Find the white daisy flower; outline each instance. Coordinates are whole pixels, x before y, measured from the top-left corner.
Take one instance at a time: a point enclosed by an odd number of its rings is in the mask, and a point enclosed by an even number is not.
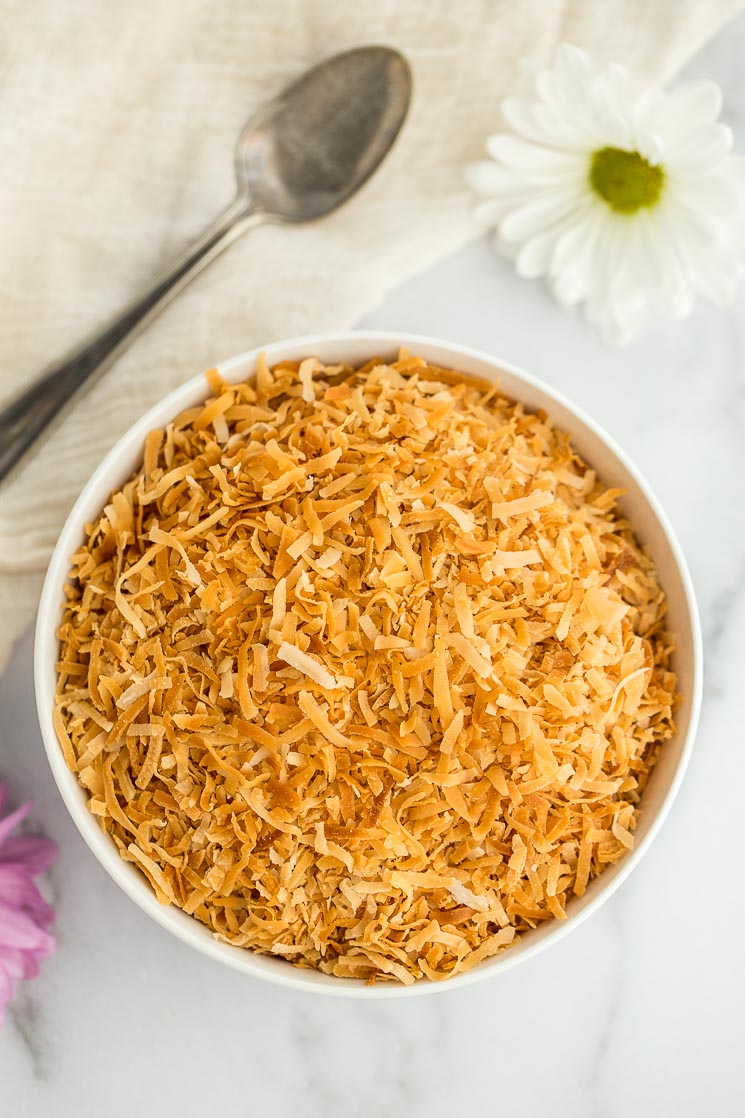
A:
[[[666,93],[656,87],[637,95],[628,71],[619,65],[599,66],[581,49],[565,44],[558,51],[554,68],[537,74],[534,101],[511,97],[502,103],[503,115],[514,134],[498,133],[488,139],[489,160],[467,168],[469,182],[488,199],[477,208],[478,219],[496,228],[496,244],[514,258],[517,274],[529,278],[545,277],[553,296],[563,305],[584,304],[587,318],[611,341],[620,344],[632,339],[643,323],[650,303],[663,305],[675,318],[689,314],[695,292],[723,304],[731,299],[742,268],[745,239],[745,161],[731,155],[732,134],[718,119],[722,93],[714,82],[691,82]]]

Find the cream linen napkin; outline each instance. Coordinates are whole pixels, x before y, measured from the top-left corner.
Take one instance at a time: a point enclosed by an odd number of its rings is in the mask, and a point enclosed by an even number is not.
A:
[[[137,416],[178,383],[235,352],[285,336],[350,326],[395,284],[475,236],[462,164],[480,156],[485,136],[499,124],[499,100],[520,86],[520,59],[545,65],[560,41],[573,41],[600,56],[624,62],[644,80],[666,80],[741,6],[742,0],[347,0],[129,0],[126,5],[90,0],[0,0],[0,397],[8,396],[132,297],[232,196],[232,150],[239,129],[255,107],[308,65],[335,51],[366,42],[386,42],[401,48],[414,67],[415,97],[409,121],[390,158],[369,186],[341,212],[311,227],[258,229],[237,243],[182,295],[81,402],[0,497],[0,664],[33,614],[46,562],[66,513],[95,464]]]

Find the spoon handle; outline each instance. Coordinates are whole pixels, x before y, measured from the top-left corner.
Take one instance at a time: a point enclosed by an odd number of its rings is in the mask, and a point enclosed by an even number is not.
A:
[[[171,267],[157,278],[147,292],[134,301],[99,333],[53,366],[18,395],[0,413],[0,483],[9,474],[53,420],[59,417],[65,407],[82,386],[104,372],[176,294],[224,248],[251,226],[261,222],[263,216],[252,209],[249,201],[240,195],[173,263]]]

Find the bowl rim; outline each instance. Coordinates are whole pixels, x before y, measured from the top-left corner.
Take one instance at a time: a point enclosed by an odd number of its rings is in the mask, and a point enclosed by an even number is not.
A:
[[[690,623],[692,674],[689,723],[677,765],[667,790],[640,843],[619,862],[613,877],[576,913],[564,922],[553,921],[550,933],[517,951],[507,949],[474,969],[437,983],[421,979],[409,986],[387,983],[368,986],[356,981],[289,966],[285,970],[264,969],[261,963],[266,957],[203,937],[179,919],[184,913],[159,903],[154,894],[135,891],[127,866],[105,832],[90,827],[90,816],[79,796],[80,786],[66,765],[52,722],[55,677],[48,664],[48,644],[58,623],[64,583],[71,553],[84,526],[82,511],[103,479],[151,428],[180,413],[201,386],[210,393],[202,371],[163,396],[127,429],[94,469],[65,520],[47,568],[38,609],[34,645],[34,678],[37,713],[48,762],[61,797],[83,840],[112,879],[147,915],[176,937],[207,956],[242,973],[284,987],[334,997],[372,999],[420,996],[457,989],[508,971],[563,939],[592,915],[616,892],[640,861],[659,832],[680,789],[691,756],[699,719],[703,687],[703,645],[698,607],[689,569],[674,529],[650,485],[619,444],[591,416],[550,385],[515,365],[480,349],[427,335],[395,330],[346,330],[297,336],[254,348],[220,362],[216,367],[226,376],[264,354],[268,363],[283,359],[285,351],[302,349],[311,354],[321,347],[369,344],[369,356],[396,347],[446,350],[456,370],[460,359],[483,363],[546,395],[554,403],[567,411],[610,451],[640,489],[665,538],[681,581],[685,609]]]

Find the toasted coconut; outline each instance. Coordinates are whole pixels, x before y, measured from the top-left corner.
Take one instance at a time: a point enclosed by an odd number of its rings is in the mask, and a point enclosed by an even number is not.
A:
[[[676,700],[663,598],[652,564],[616,507],[617,491],[605,489],[543,413],[533,415],[486,386],[403,353],[394,363],[325,367],[314,357],[269,368],[261,358],[254,383],[226,385],[214,369],[207,375],[212,397],[146,438],[142,469],[110,500],[73,559],[60,636],[55,724],[65,759],[89,795],[89,808],[126,858],[141,870],[161,902],[178,906],[205,924],[221,940],[332,974],[374,982],[448,978],[509,947],[521,933],[545,920],[566,918],[568,901],[633,846],[641,793],[663,743],[672,733]]]
[[[285,641],[281,642],[277,651],[277,656],[303,674],[307,676],[321,687],[328,690],[338,687],[338,683],[336,679],[318,660]]]

